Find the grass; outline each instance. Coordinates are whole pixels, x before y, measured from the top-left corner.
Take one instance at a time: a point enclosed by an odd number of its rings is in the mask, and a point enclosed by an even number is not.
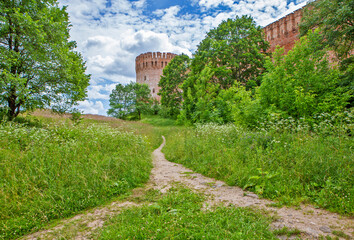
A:
[[[176,125],[175,121],[153,116],[145,116],[141,122],[129,122],[113,119],[85,116],[78,125],[73,124],[67,116],[57,117],[40,114],[17,119],[17,123],[0,123],[0,238],[13,239],[37,230],[56,220],[72,216],[86,209],[105,204],[126,195],[132,189],[147,181],[151,167],[151,152],[161,144],[161,135],[167,136],[167,144],[164,149],[167,159],[180,163],[202,174],[226,181],[229,185],[237,185],[268,198],[279,200],[279,206],[310,202],[316,205],[342,214],[353,215],[354,180],[353,141],[350,135],[326,130],[321,132],[260,130],[252,131],[232,125],[221,126],[212,124],[198,125],[194,128],[188,128]],[[209,211],[203,209],[203,196],[182,188],[174,188],[165,196],[156,191],[149,191],[135,199],[138,202],[150,204],[140,208],[136,207],[125,211],[113,218],[100,235],[101,239],[133,238],[140,239],[200,239],[275,239],[274,235],[283,234],[289,235],[299,234],[287,229],[280,233],[268,231],[268,225],[271,219],[248,209],[225,207],[218,207]],[[343,237],[342,233],[338,231],[337,236]]]
[[[111,127],[106,124],[95,124],[93,120],[88,120],[84,123],[77,126],[70,124],[65,120],[42,119],[37,117],[18,120],[24,123],[0,123],[0,239],[13,239],[39,229],[54,220],[69,217],[83,210],[100,205],[130,191],[148,180],[151,167],[151,153],[152,145],[159,145],[160,140],[150,134],[148,138],[126,130],[132,126]]]
[[[142,118],[141,122],[143,123],[147,123],[153,126],[158,127],[167,127],[176,126],[178,125],[176,121],[176,120],[165,118],[161,117],[157,115],[144,115]]]
[[[300,230],[296,229],[290,229],[286,227],[282,227],[284,228],[278,229],[273,231],[274,234],[278,236],[285,236],[289,237],[294,236],[300,236],[301,232]]]
[[[207,124],[205,125],[198,125],[193,129],[188,129],[172,132],[166,136],[167,144],[163,150],[168,160],[180,163],[204,175],[225,181],[230,185],[236,185],[261,195],[266,198],[278,200],[280,204],[293,205],[310,202],[315,205],[336,212],[347,215],[354,216],[354,163],[353,140],[351,136],[344,133],[316,133],[305,131],[292,132],[288,131],[252,131],[233,125],[223,125]]]
[[[344,239],[348,239],[348,240],[352,238],[343,232],[341,231],[337,231],[335,230],[331,232],[333,233],[332,234],[342,238]]]
[[[168,193],[151,205],[146,205],[142,207],[136,207],[128,209],[111,219],[107,225],[102,231],[98,239],[199,239],[277,239],[269,229],[269,219],[248,209],[219,206],[211,210],[203,210],[203,205],[204,197],[187,189],[178,187],[170,189]]]

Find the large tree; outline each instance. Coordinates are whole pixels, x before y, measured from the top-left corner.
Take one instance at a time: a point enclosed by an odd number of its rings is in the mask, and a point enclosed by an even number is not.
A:
[[[177,56],[173,58],[169,64],[164,68],[163,73],[159,82],[159,87],[161,87],[158,94],[161,96],[161,105],[167,109],[167,114],[171,117],[176,117],[179,113],[181,106],[182,100],[182,96],[181,85],[187,77],[189,69],[190,62],[190,58],[186,55],[182,54]]]
[[[199,45],[191,65],[192,70],[192,74],[199,74],[204,68],[207,65],[211,66],[215,72],[214,81],[219,83],[222,88],[229,88],[236,81],[246,85],[250,81],[259,85],[259,75],[264,71],[265,54],[270,44],[264,39],[262,27],[256,25],[252,17],[247,16],[237,17],[234,19],[228,19],[224,21],[216,28],[209,31],[206,37]]]
[[[11,120],[22,111],[40,108],[51,108],[58,111],[65,111],[86,97],[86,89],[89,84],[90,76],[85,74],[86,67],[80,54],[74,51],[76,43],[69,40],[69,31],[70,25],[65,7],[60,8],[56,0],[8,0],[0,2],[0,108],[7,111]]]
[[[199,100],[197,94],[199,88],[198,84],[205,84],[205,78],[208,81],[207,86],[213,89],[213,94],[216,98],[220,92],[233,86],[236,81],[244,85],[249,89],[260,84],[260,77],[264,69],[265,58],[269,43],[264,40],[264,34],[262,28],[256,25],[253,19],[247,15],[224,21],[216,28],[207,33],[206,37],[199,45],[190,67],[191,71],[188,76],[187,80],[182,84],[184,102],[181,118],[191,122],[199,121],[195,114],[197,110],[197,104]],[[217,107],[211,103],[211,98],[206,106],[214,108]],[[223,119],[223,121],[227,121],[224,116],[217,116]],[[211,108],[209,112],[215,112]]]
[[[110,109],[107,111],[108,115],[121,119],[125,119],[129,117],[134,118],[141,119],[141,113],[147,112],[151,109],[152,101],[151,97],[150,90],[147,84],[132,83],[125,85],[121,84],[117,84],[115,88],[110,95]]]

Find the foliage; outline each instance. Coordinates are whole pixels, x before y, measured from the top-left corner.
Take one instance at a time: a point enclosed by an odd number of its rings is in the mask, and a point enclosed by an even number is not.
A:
[[[10,119],[14,118],[22,111],[30,110],[38,108],[51,108],[62,112],[72,107],[78,101],[83,100],[86,96],[86,89],[89,83],[90,76],[85,74],[86,68],[80,54],[74,51],[76,43],[69,40],[69,31],[70,25],[65,7],[59,8],[57,0],[31,1],[11,1],[0,1],[0,108],[6,108]]]
[[[151,111],[152,101],[149,88],[147,84],[141,84],[132,82],[124,86],[121,84],[117,84],[115,88],[110,95],[110,109],[107,111],[108,115],[118,118],[125,119],[131,119],[135,117],[140,120],[142,113]]]
[[[339,57],[344,58],[350,56],[353,50],[354,38],[354,4],[352,0],[322,0],[318,1],[313,1],[305,7],[300,27],[301,36],[307,35],[308,31],[318,27],[321,29],[322,39],[325,44],[333,47],[338,54]]]
[[[212,83],[211,79],[215,73],[209,65],[203,69],[199,75],[193,76],[196,79],[193,87],[194,91],[189,88],[184,97],[184,108],[179,117],[192,122],[211,122],[209,121],[223,122],[223,119],[218,110],[217,105],[216,98],[218,93],[220,89],[220,84],[216,83]],[[192,77],[186,80],[190,81]]]
[[[230,19],[221,23],[216,29],[212,29],[204,40],[200,44],[191,64],[191,70],[186,81],[182,84],[183,94],[183,111],[180,116],[180,120],[192,122],[217,119],[220,123],[229,121],[227,113],[215,113],[218,107],[216,102],[221,102],[215,99],[221,91],[232,87],[236,81],[241,83],[250,89],[260,84],[260,76],[264,69],[265,53],[268,47],[268,43],[263,39],[263,32],[260,26],[256,27],[255,23],[251,17],[244,16],[238,17],[234,20]],[[198,102],[203,90],[207,92],[203,95],[203,99]]]
[[[338,69],[335,65],[329,63],[327,56],[326,49],[321,49],[320,35],[317,29],[315,32],[309,32],[307,36],[301,38],[287,55],[283,55],[283,49],[277,49],[273,55],[273,59],[268,59],[266,65],[267,73],[264,74],[262,84],[259,90],[261,103],[267,108],[275,108],[276,111],[280,111],[285,115],[289,115],[296,118],[312,116],[323,112],[330,113],[336,113],[342,111],[347,104],[350,97],[347,87],[339,86],[340,78],[340,73]]]
[[[247,16],[243,16],[240,18],[238,17],[224,21],[216,28],[209,31],[206,37],[199,45],[191,65],[192,71],[192,75],[198,75],[203,69],[205,65],[209,64],[214,71],[213,82],[219,83],[223,89],[229,88],[236,81],[246,84],[249,81],[258,81],[260,75],[263,71],[264,59],[264,52],[269,48],[268,43],[264,40],[262,28],[256,25],[253,19]]]
[[[168,115],[173,118],[176,118],[179,113],[181,106],[182,102],[182,98],[181,85],[187,77],[190,63],[190,58],[186,55],[182,54],[174,57],[171,61],[163,70],[163,74],[159,82],[159,87],[161,87],[158,94],[161,96],[161,105],[166,108]]]
[[[309,125],[309,121],[298,122],[293,119],[281,119],[267,123],[262,129],[252,131],[236,125],[199,124],[193,129],[179,130],[166,136],[166,145],[163,150],[168,160],[180,163],[204,175],[225,181],[230,185],[236,185],[259,194],[263,197],[277,200],[282,204],[290,205],[309,202],[332,211],[349,215],[354,215],[354,181],[353,142],[351,134],[354,130],[352,113],[348,112],[346,114],[330,115],[322,114],[313,119],[313,126]]]
[[[354,25],[354,2],[351,0],[322,0],[320,1],[314,1],[307,5],[307,6],[304,10],[303,17],[300,26],[301,35],[306,35],[308,31],[318,27],[321,31],[321,41],[324,46],[328,46],[332,51],[333,49],[339,61],[341,72],[342,72],[340,85],[345,86],[350,88],[351,99],[348,107],[354,107]]]
[[[127,192],[148,180],[151,167],[150,149],[144,137],[138,136],[132,133],[124,132],[106,126],[92,124],[85,126],[81,124],[73,127],[66,125],[56,125],[43,128],[27,126],[11,122],[0,124],[0,215],[0,239],[13,239],[39,229],[52,220],[68,217],[85,209],[103,204],[109,200]]]
[[[83,119],[82,116],[82,111],[81,111],[77,109],[73,109],[71,112],[71,116],[70,118],[73,122],[75,124],[79,124],[82,120]]]
[[[220,206],[211,210],[203,210],[203,198],[199,195],[187,189],[172,188],[163,198],[159,199],[156,203],[137,208],[137,207],[125,210],[112,219],[106,228],[103,229],[99,239],[128,239],[133,236],[137,239],[276,239],[272,232],[270,232],[268,228],[270,221],[263,216],[246,209]]]

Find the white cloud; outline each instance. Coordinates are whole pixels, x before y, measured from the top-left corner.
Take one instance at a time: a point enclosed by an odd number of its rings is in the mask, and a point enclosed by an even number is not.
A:
[[[231,7],[233,4],[234,6],[234,1],[232,0],[200,0],[199,3],[200,6],[206,8],[204,9],[208,9],[219,6],[219,5],[223,5]]]
[[[84,100],[86,101],[79,102],[78,108],[84,112],[84,113],[91,114],[98,114],[105,115],[106,113],[106,111],[103,105],[102,101],[96,101]]]
[[[121,41],[122,48],[130,52],[138,54],[145,52],[161,51],[164,52],[187,53],[191,53],[188,49],[181,47],[173,45],[170,41],[170,39],[167,34],[163,33],[157,33],[150,31],[140,30],[132,35],[127,37]]]

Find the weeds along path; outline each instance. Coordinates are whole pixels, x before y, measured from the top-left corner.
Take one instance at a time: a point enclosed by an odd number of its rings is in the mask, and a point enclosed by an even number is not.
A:
[[[165,144],[165,137],[163,144],[153,152],[154,166],[151,176],[151,182],[163,192],[167,190],[173,182],[179,182],[186,185],[192,189],[199,191],[203,191],[206,195],[209,195],[209,204],[218,204],[222,203],[226,205],[234,205],[237,207],[250,207],[258,209],[274,216],[276,220],[272,224],[273,229],[279,229],[286,227],[293,229],[297,229],[303,232],[302,237],[306,239],[315,239],[321,236],[331,236],[332,231],[342,232],[349,236],[353,236],[354,230],[354,220],[340,216],[340,215],[309,206],[302,206],[298,209],[284,207],[280,208],[270,207],[273,202],[265,199],[260,199],[256,194],[244,191],[238,187],[231,187],[220,181],[195,173],[179,164],[173,163],[166,160],[161,150]]]
[[[153,161],[154,167],[152,170],[149,181],[144,188],[135,189],[132,196],[127,201],[115,202],[103,207],[97,208],[63,221],[51,229],[35,233],[24,238],[33,240],[38,239],[97,239],[99,230],[107,219],[117,214],[123,209],[127,207],[139,207],[141,204],[133,202],[135,198],[141,196],[147,189],[158,189],[163,193],[178,183],[185,185],[195,191],[204,193],[207,197],[206,207],[219,204],[232,205],[236,207],[248,207],[253,208],[257,211],[274,216],[274,221],[271,228],[278,229],[287,228],[301,230],[301,239],[317,239],[323,236],[329,236],[336,237],[330,233],[334,231],[345,233],[348,240],[353,233],[354,220],[340,216],[321,209],[316,209],[310,206],[301,206],[301,209],[285,208],[277,208],[269,206],[274,202],[264,199],[260,199],[256,194],[244,191],[240,188],[227,186],[224,182],[205,177],[203,175],[195,173],[179,164],[173,163],[166,160],[164,155],[161,151],[165,144],[165,137],[160,147],[153,152]],[[294,239],[286,237],[280,237],[280,239]]]

